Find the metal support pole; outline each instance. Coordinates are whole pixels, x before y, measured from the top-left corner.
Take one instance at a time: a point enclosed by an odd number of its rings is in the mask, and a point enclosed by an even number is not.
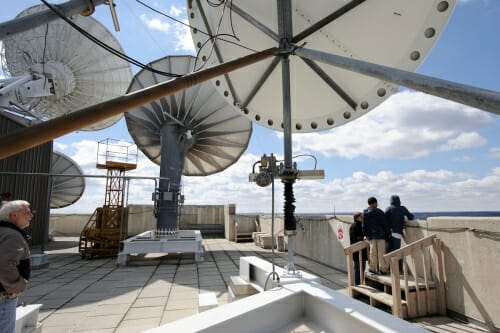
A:
[[[290,44],[292,37],[292,13],[291,0],[277,0],[278,26],[280,41],[282,80],[283,121],[284,139],[284,168],[281,173],[281,178],[284,185],[284,232],[288,239],[288,253],[287,274],[295,275],[294,255],[296,230],[296,222],[294,214],[295,208],[294,203],[293,187],[296,177],[296,173],[293,168],[292,155],[292,127],[290,81],[290,69],[289,56]]]
[[[309,59],[314,60],[352,71],[406,87],[432,95],[440,97],[489,112],[500,114],[500,93],[493,91],[453,82],[428,76],[363,61],[322,52],[303,48],[298,48],[293,52],[298,56]]]
[[[0,40],[12,35],[32,29],[60,18],[52,10],[48,9],[30,15],[8,21],[0,24]],[[105,4],[107,0],[72,0],[61,4],[55,5],[65,16],[71,16],[76,14],[89,15],[93,13],[95,6]],[[88,7],[91,3],[92,7]]]
[[[158,211],[157,218],[157,229],[168,229],[172,230],[177,229],[177,219],[179,208],[180,185],[186,152],[187,140],[184,136],[184,128],[176,124],[166,124],[160,129],[161,141],[161,152],[160,175],[161,178],[159,186]],[[170,180],[165,180],[166,177]]]

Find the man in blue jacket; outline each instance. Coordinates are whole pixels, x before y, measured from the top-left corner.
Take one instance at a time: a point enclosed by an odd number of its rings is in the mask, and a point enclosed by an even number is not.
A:
[[[400,199],[398,195],[392,195],[390,201],[390,206],[386,210],[385,214],[389,224],[391,231],[391,236],[389,240],[388,252],[391,252],[400,248],[401,244],[401,240],[403,236],[403,230],[405,226],[405,217],[409,220],[413,220],[414,216],[409,211],[406,207],[401,205]]]
[[[389,234],[389,227],[384,212],[376,207],[378,206],[377,199],[371,196],[368,200],[369,207],[363,211],[363,234],[370,243],[369,265],[369,271],[373,273],[388,274],[389,267],[384,258],[386,247],[386,240]]]

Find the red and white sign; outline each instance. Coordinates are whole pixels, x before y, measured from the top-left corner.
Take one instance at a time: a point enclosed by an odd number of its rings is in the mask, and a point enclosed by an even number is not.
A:
[[[343,229],[340,225],[337,230],[337,237],[339,241],[342,241],[344,236],[343,235]]]

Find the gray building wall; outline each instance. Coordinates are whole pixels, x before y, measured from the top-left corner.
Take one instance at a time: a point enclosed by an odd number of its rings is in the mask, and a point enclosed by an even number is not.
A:
[[[30,202],[32,207],[36,212],[28,231],[32,238],[30,245],[36,249],[47,242],[50,210],[49,192],[50,188],[49,183],[49,177],[45,176],[35,176],[23,175],[26,173],[49,173],[51,169],[52,149],[52,141],[25,151],[5,159],[0,159],[0,195],[6,193],[10,194],[10,200],[22,199]],[[1,115],[0,116],[0,135],[5,135],[25,127],[20,123]],[[18,173],[14,175],[5,173]]]

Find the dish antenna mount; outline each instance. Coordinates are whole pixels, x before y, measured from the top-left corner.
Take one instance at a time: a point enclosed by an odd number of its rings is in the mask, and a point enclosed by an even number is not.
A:
[[[12,77],[0,81],[0,107],[9,112],[17,112],[42,121],[68,114],[79,109],[103,102],[124,93],[132,76],[130,66],[127,62],[112,55],[89,40],[63,20],[56,20],[27,31],[15,34],[3,39],[3,70]],[[75,16],[72,21],[81,28],[90,32],[100,40],[113,48],[123,52],[118,42],[104,26],[91,17]],[[122,117],[115,116],[88,127],[83,130],[98,130],[111,126]],[[32,15],[44,10],[44,5],[30,7],[22,12],[16,17],[20,18]]]
[[[237,113],[208,81],[180,91],[130,111],[125,114],[128,129],[138,148],[152,161],[160,166],[160,178],[159,187],[154,194],[157,229],[177,229],[178,206],[183,200],[180,194],[181,188],[181,176],[207,176],[224,170],[237,161],[248,145],[252,130],[251,122]],[[191,56],[170,56],[152,62],[149,66],[160,71],[182,74],[188,73],[194,68],[195,58]],[[133,79],[128,90],[131,93],[168,80],[168,77],[158,75],[142,69]]]

